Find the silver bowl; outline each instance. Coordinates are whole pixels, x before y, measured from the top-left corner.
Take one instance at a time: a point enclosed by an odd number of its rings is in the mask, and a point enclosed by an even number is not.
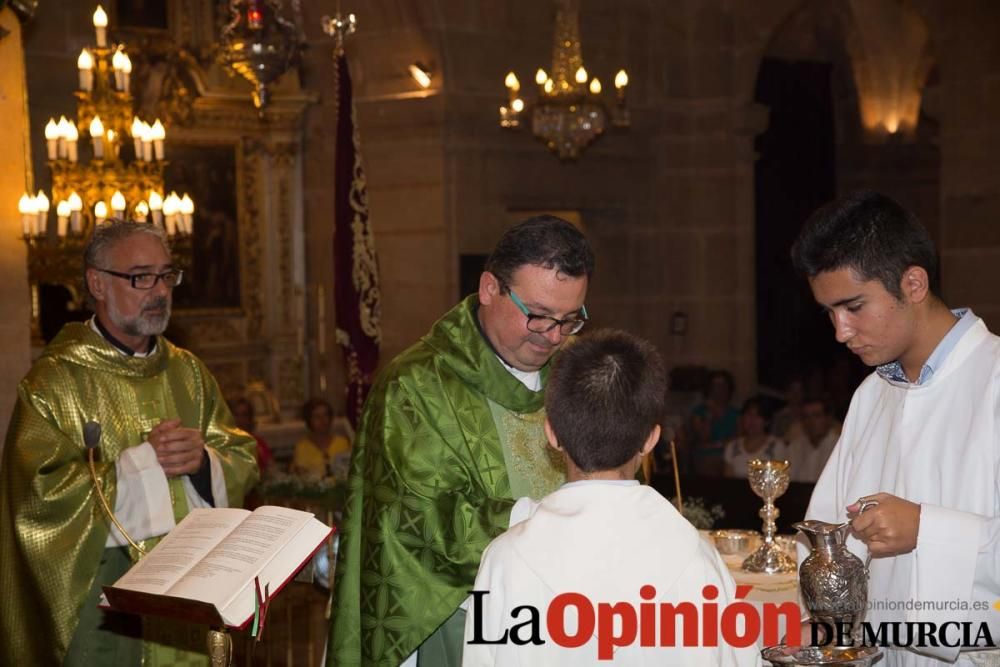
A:
[[[759,543],[760,535],[757,531],[747,530],[726,529],[711,531],[710,535],[716,548],[720,554],[725,555],[744,554],[748,553]]]
[[[818,647],[814,646],[787,646],[783,644],[766,648],[761,653],[763,659],[776,666],[790,665],[805,666],[869,667],[881,656],[881,649],[876,646],[843,647],[831,646]]]
[[[797,540],[795,535],[775,535],[774,539],[783,550],[793,558],[797,558]]]

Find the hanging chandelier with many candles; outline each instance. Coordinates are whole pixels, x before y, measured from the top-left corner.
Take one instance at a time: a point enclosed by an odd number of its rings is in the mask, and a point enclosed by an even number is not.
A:
[[[614,76],[615,100],[609,104],[602,95],[603,87],[598,77],[591,77],[584,66],[580,36],[578,0],[558,0],[553,38],[553,60],[550,76],[541,67],[536,71],[537,99],[531,104],[522,97],[520,82],[513,70],[506,75],[505,83],[508,93],[508,103],[500,108],[500,126],[506,128],[521,127],[523,117],[530,115],[532,133],[562,160],[576,159],[584,149],[604,132],[609,122],[617,127],[628,127],[629,116],[625,100],[625,90],[628,83],[627,73],[623,68]]]
[[[50,119],[45,129],[48,166],[52,176],[51,194],[25,192],[18,203],[24,240],[28,243],[29,280],[33,286],[42,283],[67,285],[73,291],[82,274],[82,248],[93,227],[110,218],[124,218],[162,226],[170,236],[178,264],[188,264],[195,202],[188,195],[165,191],[164,180],[166,130],[158,118],[150,124],[134,115],[130,83],[132,66],[124,44],[109,44],[107,37],[108,16],[99,4],[93,16],[97,45],[82,49],[77,62],[79,79],[76,120]]]

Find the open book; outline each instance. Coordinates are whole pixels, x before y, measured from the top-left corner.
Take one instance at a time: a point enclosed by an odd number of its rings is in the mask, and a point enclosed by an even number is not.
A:
[[[166,616],[216,626],[220,621],[231,627],[242,628],[254,617],[256,598],[255,578],[259,579],[260,591],[269,586],[270,596],[275,595],[307,562],[334,530],[315,519],[311,513],[275,506],[261,506],[254,511],[226,508],[194,509],[154,548],[113,585],[103,587],[107,602],[112,609],[137,614]]]

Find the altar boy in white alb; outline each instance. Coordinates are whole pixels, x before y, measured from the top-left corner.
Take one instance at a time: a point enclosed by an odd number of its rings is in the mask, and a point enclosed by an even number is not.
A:
[[[884,195],[866,191],[834,202],[816,212],[806,224],[792,251],[793,262],[809,281],[815,300],[828,312],[838,339],[875,370],[854,393],[841,437],[815,487],[807,517],[836,523],[851,517],[854,534],[847,546],[862,558],[871,553],[868,622],[899,622],[900,641],[906,643],[908,623],[933,623],[933,638],[919,647],[917,632],[913,632],[911,647],[887,649],[884,666],[1000,665],[1000,652],[984,650],[988,639],[1000,640],[1000,613],[991,607],[1000,596],[1000,538],[998,475],[1000,438],[1000,341],[971,310],[949,310],[939,297],[936,253],[928,234],[912,214]],[[876,500],[880,504],[858,515],[858,500]]]
[[[666,386],[664,368],[652,345],[622,332],[601,331],[585,337],[560,354],[549,377],[546,392],[546,433],[550,445],[561,453],[567,465],[568,483],[538,502],[522,497],[511,514],[515,525],[491,543],[484,552],[466,620],[463,666],[528,666],[551,667],[608,664],[620,665],[737,666],[760,665],[758,646],[681,646],[683,634],[679,626],[672,646],[662,647],[660,618],[647,626],[648,633],[627,620],[631,611],[639,618],[641,606],[659,609],[661,603],[691,602],[698,613],[696,636],[702,644],[701,620],[706,586],[717,592],[718,614],[734,598],[735,586],[720,556],[657,491],[634,480],[642,457],[650,452],[658,440]],[[570,649],[550,632],[549,607],[561,594],[579,594],[557,619],[565,619],[564,636],[579,637]],[[600,603],[619,604],[619,620],[602,629],[597,609]]]

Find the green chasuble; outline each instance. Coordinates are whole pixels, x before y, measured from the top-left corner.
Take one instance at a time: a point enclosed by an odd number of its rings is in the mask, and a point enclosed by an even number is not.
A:
[[[155,424],[167,418],[181,417],[184,427],[197,428],[221,461],[230,506],[241,506],[245,493],[257,479],[254,438],[235,428],[232,417],[211,374],[197,357],[159,337],[153,354],[145,358],[126,357],[84,323],[66,324],[18,386],[18,398],[7,434],[0,474],[0,665],[57,665],[86,659],[77,654],[66,656],[72,639],[76,648],[82,638],[74,635],[79,619],[98,618],[85,601],[93,604],[94,585],[99,569],[105,574],[128,566],[124,550],[104,549],[111,524],[99,504],[87,463],[82,432],[86,421],[98,421],[103,429],[96,466],[105,496],[114,507],[117,486],[115,462],[125,448],[141,444]],[[177,655],[173,648],[147,641],[138,647],[144,665],[156,665],[167,655]],[[176,519],[188,513],[182,478],[168,480]],[[169,623],[145,623],[141,631],[146,637]],[[128,648],[118,655],[136,653]]]
[[[529,390],[505,369],[478,329],[476,296],[470,296],[441,318],[419,342],[391,361],[378,377],[367,400],[352,455],[348,500],[342,520],[328,666],[378,665],[397,666],[454,613],[472,589],[482,553],[489,542],[507,528],[514,497],[508,467],[514,472],[516,490],[540,498],[565,481],[558,458],[549,457],[543,429],[543,393]]]

